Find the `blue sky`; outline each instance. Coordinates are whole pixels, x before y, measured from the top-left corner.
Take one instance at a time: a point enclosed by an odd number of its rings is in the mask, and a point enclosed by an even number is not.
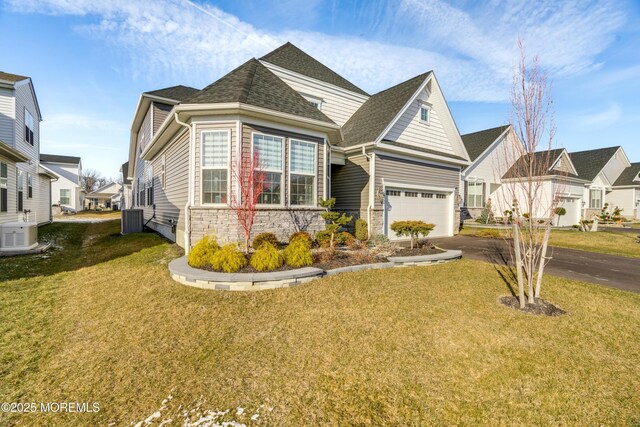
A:
[[[640,159],[640,1],[539,1],[491,0],[483,2],[468,0],[330,0],[225,0],[214,2],[178,0],[114,0],[105,2],[84,0],[0,0],[0,39],[4,41],[0,70],[32,76],[43,114],[41,152],[82,156],[84,168],[95,168],[107,176],[116,177],[120,164],[127,160],[130,123],[141,92],[178,84],[203,87],[252,57],[259,57],[289,40],[371,94],[431,69],[435,71],[461,133],[466,133],[507,123],[509,116],[508,98],[518,36],[522,36],[530,53],[538,53],[552,78],[558,144],[572,151],[622,144],[632,162]]]

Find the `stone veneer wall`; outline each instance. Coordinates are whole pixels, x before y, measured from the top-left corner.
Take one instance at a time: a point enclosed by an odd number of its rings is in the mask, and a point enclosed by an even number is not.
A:
[[[263,232],[273,232],[280,241],[287,242],[291,234],[297,231],[305,231],[313,235],[318,231],[325,229],[325,224],[320,215],[323,211],[322,209],[301,209],[269,208],[257,210],[251,237]],[[219,243],[226,243],[243,242],[244,234],[242,228],[238,223],[235,211],[229,208],[201,208],[193,207],[191,211],[191,240],[193,246],[206,234],[214,235]]]

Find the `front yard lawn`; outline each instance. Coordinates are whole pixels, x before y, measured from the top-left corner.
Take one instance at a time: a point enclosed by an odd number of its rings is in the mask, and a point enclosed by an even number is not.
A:
[[[640,295],[547,276],[543,296],[570,313],[556,318],[527,316],[498,304],[498,297],[510,293],[495,265],[467,260],[442,265],[345,274],[287,289],[246,293],[205,291],[179,285],[170,279],[166,263],[181,254],[179,248],[152,234],[116,236],[119,223],[96,224],[52,224],[41,232],[68,244],[71,257],[62,250],[49,254],[57,268],[31,257],[0,259],[4,282],[0,283],[0,395],[3,402],[99,402],[100,412],[80,414],[0,414],[0,425],[129,425],[149,418],[151,425],[182,425],[214,411],[230,411],[215,417],[216,422],[235,421],[249,425],[605,425],[636,425],[640,420]],[[42,267],[42,275],[33,276]]]
[[[607,254],[623,256],[636,258],[640,258],[640,244],[636,243],[638,235],[634,233],[614,232],[609,231],[587,232],[582,232],[575,230],[552,230],[550,244],[553,246]],[[506,235],[504,230],[470,227],[464,227],[459,234],[463,235],[478,236],[483,236],[483,230],[489,230],[490,234],[497,232],[502,236]]]

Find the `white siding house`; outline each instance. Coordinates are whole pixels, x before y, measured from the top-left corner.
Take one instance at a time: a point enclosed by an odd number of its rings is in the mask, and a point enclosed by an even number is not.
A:
[[[82,166],[80,157],[55,155],[45,154],[41,154],[40,158],[42,167],[43,166],[58,176],[58,179],[52,183],[51,198],[51,205],[58,206],[63,210],[68,210],[79,211],[83,209],[84,205],[85,194],[81,186]]]

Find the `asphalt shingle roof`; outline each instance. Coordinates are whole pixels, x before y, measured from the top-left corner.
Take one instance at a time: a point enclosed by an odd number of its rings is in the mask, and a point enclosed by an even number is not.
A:
[[[24,80],[29,78],[30,77],[8,73],[1,71],[0,72],[0,80],[8,81],[14,83]]]
[[[369,96],[367,93],[332,70],[301,50],[289,42],[288,42],[259,59],[272,64],[298,73],[315,79],[329,83],[356,93]]]
[[[165,88],[152,91],[146,92],[144,94],[168,99],[177,101],[182,102],[189,98],[199,91],[198,89],[186,86],[180,85]]]
[[[344,125],[342,129],[344,138],[343,146],[351,146],[371,142],[377,139],[382,132],[406,104],[431,72],[427,72],[376,94],[370,97],[352,116]]]
[[[562,153],[564,149],[555,149],[553,150],[524,154],[519,160],[515,162],[509,170],[504,174],[503,179],[524,177],[523,173],[524,171],[520,170],[520,165],[524,162],[528,162],[531,156],[533,155],[533,165],[532,167],[534,171],[544,165],[552,165]],[[570,173],[563,173],[545,170],[543,174],[537,176],[558,175],[576,178],[583,178]]]
[[[329,123],[335,123],[315,107],[257,60],[253,58],[210,85],[199,91],[185,101],[185,103],[217,103],[238,102]]]
[[[132,183],[132,180],[127,178],[128,172],[129,162],[125,162],[122,166],[123,183],[126,185],[128,185]]]
[[[471,161],[474,161],[510,126],[506,125],[462,135],[461,136],[462,140],[469,155]]]
[[[640,173],[640,162],[636,163],[632,163],[630,167],[626,168],[618,178],[612,186],[618,186],[635,185],[640,186],[640,181],[633,181],[638,177]]]
[[[583,151],[579,152],[569,153],[570,158],[575,167],[579,177],[586,180],[592,181],[604,167],[609,160],[613,157],[620,147],[616,146],[614,147],[610,147],[592,150]]]
[[[80,163],[81,159],[80,157],[69,156],[59,155],[44,154],[40,154],[40,162],[57,163],[72,164],[76,164],[76,165]]]

